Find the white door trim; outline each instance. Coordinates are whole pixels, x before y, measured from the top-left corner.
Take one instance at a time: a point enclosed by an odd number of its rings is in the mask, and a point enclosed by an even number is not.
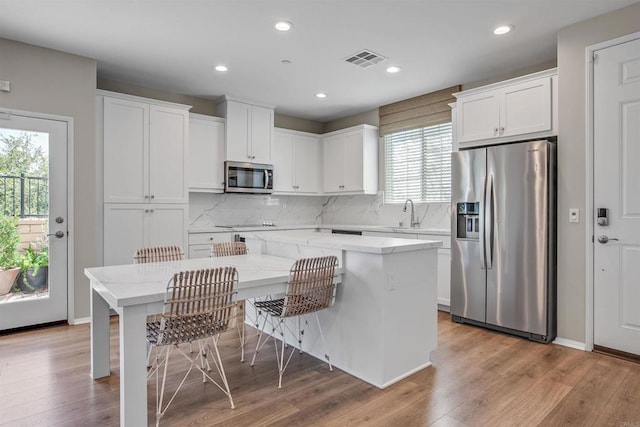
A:
[[[585,300],[586,304],[585,317],[585,350],[592,351],[594,344],[594,246],[593,237],[595,232],[593,228],[594,216],[593,196],[594,192],[594,116],[594,81],[593,58],[595,51],[607,48],[634,40],[640,39],[640,31],[631,34],[596,44],[587,47],[585,60],[587,77],[586,82],[586,139],[587,143],[586,162],[586,204],[585,225],[586,243]]]
[[[67,228],[70,238],[67,239],[67,321],[73,325],[75,316],[74,299],[75,288],[74,275],[74,235],[74,162],[74,121],[73,117],[63,116],[20,110],[1,108],[0,114],[7,114],[32,118],[66,122],[67,126]]]

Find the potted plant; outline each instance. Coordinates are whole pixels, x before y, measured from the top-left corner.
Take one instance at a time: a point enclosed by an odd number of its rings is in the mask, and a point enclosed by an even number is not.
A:
[[[24,254],[19,257],[19,264],[21,272],[17,285],[24,292],[33,292],[47,286],[48,276],[48,248],[45,247],[37,252],[30,244]]]
[[[18,257],[16,249],[20,241],[20,237],[18,231],[18,222],[17,218],[2,215],[0,218],[0,296],[9,293],[15,282],[20,270],[18,266]]]

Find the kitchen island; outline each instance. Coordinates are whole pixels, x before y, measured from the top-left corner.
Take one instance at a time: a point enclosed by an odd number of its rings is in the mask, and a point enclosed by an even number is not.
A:
[[[341,235],[298,230],[277,232],[257,232],[244,234],[249,252],[292,258],[332,255],[337,255],[343,272],[342,283],[338,286],[335,305],[319,313],[332,363],[337,367],[379,388],[384,388],[431,364],[430,353],[437,347],[437,249],[443,245],[440,241]],[[316,328],[311,327],[304,331],[304,351],[322,359],[324,354]],[[297,342],[292,335],[287,342]]]

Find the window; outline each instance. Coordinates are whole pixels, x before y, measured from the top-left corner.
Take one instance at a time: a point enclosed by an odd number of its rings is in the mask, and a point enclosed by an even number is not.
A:
[[[391,133],[384,136],[385,166],[385,188],[384,199],[385,203],[403,203],[408,197],[415,202],[435,203],[440,202],[451,202],[451,163],[452,141],[452,123],[445,123],[417,129]]]

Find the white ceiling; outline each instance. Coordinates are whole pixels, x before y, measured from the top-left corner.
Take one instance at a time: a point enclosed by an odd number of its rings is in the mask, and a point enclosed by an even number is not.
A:
[[[97,59],[99,77],[177,93],[213,99],[224,94],[275,106],[278,113],[321,121],[328,121],[371,109],[381,105],[451,86],[492,78],[555,59],[557,30],[572,24],[635,3],[639,0],[388,0],[384,1],[366,0],[198,0],[0,0],[0,37],[42,46]],[[362,49],[369,49],[390,59],[365,70],[345,62],[345,58]],[[505,36],[494,36],[492,29],[503,22],[514,25],[516,30]],[[296,26],[287,34],[275,31],[272,25],[279,20],[288,20]],[[401,66],[404,71],[395,75],[386,74],[385,68],[392,64]],[[230,70],[222,75],[212,68],[218,64],[226,64]],[[321,91],[328,93],[326,100],[315,99],[314,94]],[[290,65],[281,64],[284,59],[292,61]]]

